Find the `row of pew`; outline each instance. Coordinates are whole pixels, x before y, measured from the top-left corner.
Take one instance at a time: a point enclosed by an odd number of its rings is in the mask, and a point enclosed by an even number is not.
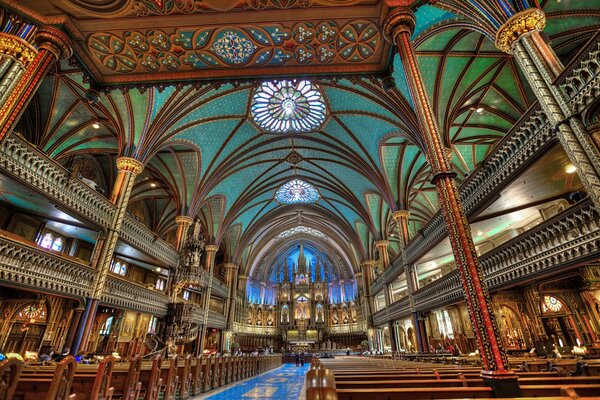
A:
[[[343,358],[315,360],[307,374],[306,393],[306,400],[388,400],[459,399],[472,398],[485,399],[494,397],[491,388],[485,385],[481,375],[481,368],[473,366],[441,366],[433,364],[359,357],[341,357]],[[551,400],[579,398],[584,399],[600,399],[600,376],[561,376],[558,371],[516,372],[523,398],[533,398]]]
[[[25,365],[17,359],[8,359],[0,362],[0,400],[171,400],[184,400],[189,398],[239,380],[247,378],[280,366],[282,361],[281,355],[257,356],[210,356],[206,357],[175,356],[164,359],[160,354],[150,361],[145,361],[138,355],[128,362],[118,362],[110,355],[97,364],[79,364],[70,356],[53,365]]]

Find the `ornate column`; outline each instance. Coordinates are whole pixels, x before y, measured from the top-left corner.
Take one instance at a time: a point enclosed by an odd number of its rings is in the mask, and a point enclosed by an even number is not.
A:
[[[531,8],[524,11],[514,14],[497,30],[495,43],[497,48],[514,56],[536,96],[544,112],[553,126],[560,141],[571,162],[575,166],[585,188],[596,206],[600,206],[600,153],[569,100],[565,93],[553,83],[555,78],[562,72],[564,68],[553,50],[540,35],[546,24],[545,12],[537,8]]]
[[[52,27],[40,27],[37,32],[34,39],[38,47],[37,51],[25,41],[15,36],[4,34],[0,37],[0,51],[15,58],[17,63],[21,63],[25,70],[21,72],[17,71],[22,68],[17,64],[13,64],[12,77],[13,81],[6,86],[0,88],[4,92],[0,94],[3,100],[0,110],[0,142],[4,139],[12,130],[32,98],[50,68],[57,60],[70,57],[72,53],[71,39],[64,32]]]
[[[372,303],[372,299],[370,291],[370,286],[372,282],[372,269],[375,264],[375,260],[367,260],[361,264],[363,285],[363,290],[365,306],[365,318],[367,322],[367,325],[370,329],[373,325],[372,318],[372,312],[373,308]]]
[[[378,251],[380,262],[381,260],[383,272],[384,271],[389,267],[390,263],[388,249],[389,241],[387,240],[380,240],[375,242],[375,245]]]
[[[388,311],[390,306],[393,302],[390,289],[388,285],[384,283],[383,287],[385,300],[386,310],[386,319],[390,337],[390,341],[392,352],[398,352],[398,345],[396,339],[393,321],[390,320],[389,311]]]
[[[197,356],[201,355],[203,350],[206,336],[208,322],[209,310],[212,286],[214,266],[216,252],[217,252],[220,246],[214,245],[205,245],[206,257],[206,269],[208,276],[207,286],[205,291],[205,295],[203,307],[204,312],[202,328],[199,344],[197,351]]]
[[[177,225],[176,247],[178,251],[181,251],[188,231],[189,226],[193,223],[193,218],[185,215],[175,216],[175,220]]]
[[[116,210],[114,214],[104,242],[95,263],[93,267],[98,271],[92,286],[92,296],[88,300],[91,307],[89,313],[86,317],[80,344],[77,348],[84,348],[90,335],[99,300],[101,299],[113,258],[114,251],[118,240],[133,186],[136,178],[144,169],[144,165],[140,162],[132,158],[126,157],[121,157],[116,160],[118,174],[111,195],[111,202],[116,205]]]
[[[409,234],[408,223],[408,219],[410,215],[410,211],[406,210],[398,210],[392,213],[392,217],[396,224],[400,241],[401,247],[404,251],[405,246],[406,246],[410,239]]]
[[[491,385],[496,396],[520,397],[520,391],[515,374],[508,370],[508,362],[506,354],[500,343],[497,326],[490,299],[479,264],[469,226],[459,196],[447,153],[439,134],[436,121],[418,65],[411,40],[411,36],[414,31],[416,21],[413,12],[404,6],[390,11],[384,23],[384,32],[387,40],[397,46],[411,94],[426,147],[426,155],[432,170],[433,178],[437,191],[441,210],[448,226],[449,237],[454,256],[456,261],[469,310],[481,353],[484,381]]]
[[[226,273],[225,279],[228,287],[228,295],[225,308],[226,324],[224,336],[223,350],[226,352],[231,352],[231,342],[233,334],[232,330],[235,317],[235,299],[237,292],[237,277],[239,268],[236,264],[228,263],[224,265]]]

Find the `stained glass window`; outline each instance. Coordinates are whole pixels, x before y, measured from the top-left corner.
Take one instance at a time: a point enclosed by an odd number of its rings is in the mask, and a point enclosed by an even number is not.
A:
[[[563,304],[556,298],[552,296],[544,296],[543,311],[546,312],[560,312],[563,308]]]
[[[321,126],[325,119],[327,113],[323,98],[317,86],[305,80],[297,81],[281,80],[283,81],[268,81],[261,84],[254,93],[251,108],[251,114],[255,123],[266,132],[273,133],[300,133],[313,132]]]
[[[186,290],[184,290],[182,295],[183,299],[187,301],[188,300],[190,299],[190,292]]]
[[[325,237],[325,234],[316,229],[304,226],[297,226],[293,228],[291,228],[280,233],[277,237],[279,239],[285,238],[300,233],[307,234],[318,237],[323,238]]]
[[[103,325],[100,329],[99,334],[105,336],[110,334],[111,329],[114,318],[113,316],[109,316],[105,321]]]
[[[22,308],[17,314],[17,319],[26,320],[33,323],[35,320],[41,321],[45,321],[47,317],[47,312],[45,304],[43,302],[39,304],[29,304]]]
[[[50,233],[46,233],[43,237],[42,241],[40,242],[40,246],[47,249],[50,249],[52,245],[53,241],[53,235]]]
[[[164,290],[165,286],[165,280],[161,279],[157,279],[156,281],[155,288],[158,290]]]
[[[127,264],[123,262],[117,261],[113,261],[113,265],[111,269],[111,271],[117,274],[124,276],[127,274]]]
[[[308,203],[314,203],[318,201],[320,196],[317,190],[313,185],[298,179],[293,179],[279,188],[276,193],[275,198],[279,203],[285,204]]]
[[[61,251],[63,247],[63,239],[59,237],[55,239],[52,245],[52,250],[59,251]]]

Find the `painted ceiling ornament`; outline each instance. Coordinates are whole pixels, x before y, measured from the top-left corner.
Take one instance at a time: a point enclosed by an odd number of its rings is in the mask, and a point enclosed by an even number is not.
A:
[[[319,200],[320,196],[316,188],[312,185],[304,181],[295,178],[286,183],[278,189],[275,195],[275,200],[282,204],[297,204],[301,203],[308,204],[314,203]]]
[[[318,87],[310,82],[305,80],[295,81],[284,80],[280,81],[265,81],[254,92],[251,108],[251,116],[255,123],[267,133],[302,133],[313,132],[319,129],[325,120],[327,112],[323,97]]]

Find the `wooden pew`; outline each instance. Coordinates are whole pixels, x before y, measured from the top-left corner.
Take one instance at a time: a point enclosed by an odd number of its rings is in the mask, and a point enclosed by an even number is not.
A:
[[[11,358],[12,359],[6,359],[0,363],[0,400],[11,400],[17,388],[18,381],[24,366],[23,362],[19,360]]]
[[[158,400],[161,386],[162,384],[161,374],[162,360],[162,355],[159,354],[153,358],[151,365],[143,365],[140,374],[139,379],[142,384],[140,395],[144,400]]]
[[[492,389],[488,387],[457,387],[427,388],[420,387],[418,388],[410,388],[356,389],[337,389],[338,400],[428,400],[433,398],[438,399],[478,398],[488,398],[492,397]]]
[[[76,395],[71,393],[72,389],[73,381],[77,365],[75,360],[72,356],[68,356],[57,364],[51,374],[44,372],[40,374],[32,373],[33,371],[22,373],[14,390],[12,397],[7,397],[7,399],[22,400],[60,400],[75,399]]]
[[[142,385],[140,381],[140,377],[142,365],[142,358],[139,354],[134,356],[128,364],[126,364],[128,370],[118,370],[117,368],[113,369],[113,375],[111,378],[111,383],[114,388],[113,399],[118,400],[137,400],[140,395]]]
[[[77,394],[77,399],[86,399],[111,400],[114,389],[111,385],[112,375],[115,363],[115,359],[111,356],[106,356],[96,367],[95,365],[85,366],[85,370],[81,370],[76,373],[73,382],[73,392]]]
[[[162,365],[161,372],[162,384],[161,391],[163,394],[162,400],[175,400],[176,395],[176,391],[178,383],[177,369],[178,363],[178,357],[176,356],[166,360]]]
[[[192,386],[191,381],[192,377],[191,370],[191,366],[192,356],[189,354],[184,357],[183,362],[180,361],[177,367],[178,387],[178,391],[177,396],[179,399],[186,400],[190,397],[190,387]]]
[[[203,363],[206,359],[203,357],[193,357],[191,364],[191,377],[192,375],[191,384],[191,390],[192,396],[199,396],[202,392],[202,384],[203,378],[202,374],[203,370]]]

